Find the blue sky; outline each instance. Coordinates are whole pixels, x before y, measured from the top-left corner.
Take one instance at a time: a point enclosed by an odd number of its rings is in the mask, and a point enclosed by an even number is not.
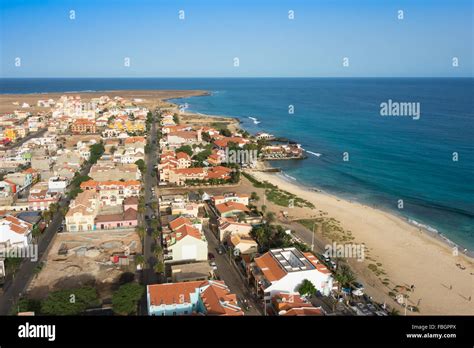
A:
[[[237,1],[225,0],[74,0],[36,1],[0,0],[0,77],[244,77],[255,76],[288,77],[324,77],[431,76],[444,77],[473,76],[473,0],[356,0],[241,0]],[[295,20],[288,20],[288,10],[295,11]],[[397,10],[404,10],[404,20],[397,19]],[[178,18],[179,10],[185,10],[185,21]],[[460,60],[457,68],[452,67],[453,56]],[[240,67],[234,67],[233,57],[239,57]],[[343,57],[349,57],[349,67],[343,67]],[[123,66],[125,57],[130,57],[130,67]],[[75,11],[76,20],[69,19],[70,9]],[[14,66],[16,57],[21,58],[21,67]]]

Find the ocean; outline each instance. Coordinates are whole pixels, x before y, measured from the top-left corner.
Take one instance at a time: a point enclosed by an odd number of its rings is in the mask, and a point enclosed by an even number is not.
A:
[[[301,161],[274,161],[272,165],[281,168],[283,177],[311,188],[315,188],[389,211],[440,233],[463,247],[474,251],[474,79],[470,78],[284,78],[182,78],[88,79],[0,79],[0,93],[44,93],[48,92],[157,89],[203,89],[212,92],[209,96],[186,98],[171,101],[181,104],[188,103],[188,111],[237,117],[241,120],[243,127],[252,133],[264,131],[301,143],[309,158]],[[381,116],[381,103],[416,103],[420,111],[419,116]],[[256,124],[249,117],[257,118],[260,123]]]

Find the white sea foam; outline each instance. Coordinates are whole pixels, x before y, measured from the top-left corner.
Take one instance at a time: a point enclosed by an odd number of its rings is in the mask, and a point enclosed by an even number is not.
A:
[[[306,152],[313,155],[317,157],[319,157],[323,154],[319,153],[316,153],[311,151],[305,150],[305,152]]]

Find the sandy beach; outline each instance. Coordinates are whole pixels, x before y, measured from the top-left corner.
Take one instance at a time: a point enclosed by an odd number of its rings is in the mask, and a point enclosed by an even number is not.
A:
[[[251,172],[258,181],[267,181],[313,203],[316,209],[326,212],[328,217],[332,217],[339,221],[344,229],[350,230],[354,238],[353,243],[364,243],[370,254],[372,261],[356,262],[350,263],[359,277],[365,284],[367,293],[379,301],[395,306],[403,315],[403,309],[387,294],[396,286],[415,286],[414,291],[409,294],[408,303],[420,308],[420,314],[431,315],[440,314],[463,315],[474,314],[474,300],[469,300],[474,291],[474,273],[473,260],[467,256],[460,253],[456,257],[448,245],[430,236],[411,224],[392,214],[355,202],[344,200],[326,193],[312,191],[288,181],[273,173],[263,172]],[[294,220],[315,216],[315,210],[308,208],[285,208]],[[385,273],[384,277],[390,279],[389,284],[385,285],[371,273],[367,266],[373,262],[380,263]],[[455,265],[458,263],[464,266],[464,270]],[[279,210],[283,207],[272,207]]]

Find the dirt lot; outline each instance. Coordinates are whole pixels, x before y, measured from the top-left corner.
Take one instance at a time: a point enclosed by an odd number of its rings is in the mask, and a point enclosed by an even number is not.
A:
[[[51,291],[79,287],[88,285],[96,287],[101,298],[107,298],[119,282],[120,278],[128,272],[134,272],[135,266],[133,262],[128,265],[120,266],[111,262],[111,256],[124,253],[128,249],[132,255],[141,250],[141,244],[138,236],[133,230],[123,231],[97,231],[89,233],[61,233],[56,236],[48,253],[44,260],[43,267],[30,284],[28,292],[32,298],[44,298]],[[67,249],[67,254],[59,254],[60,249],[63,250]]]

